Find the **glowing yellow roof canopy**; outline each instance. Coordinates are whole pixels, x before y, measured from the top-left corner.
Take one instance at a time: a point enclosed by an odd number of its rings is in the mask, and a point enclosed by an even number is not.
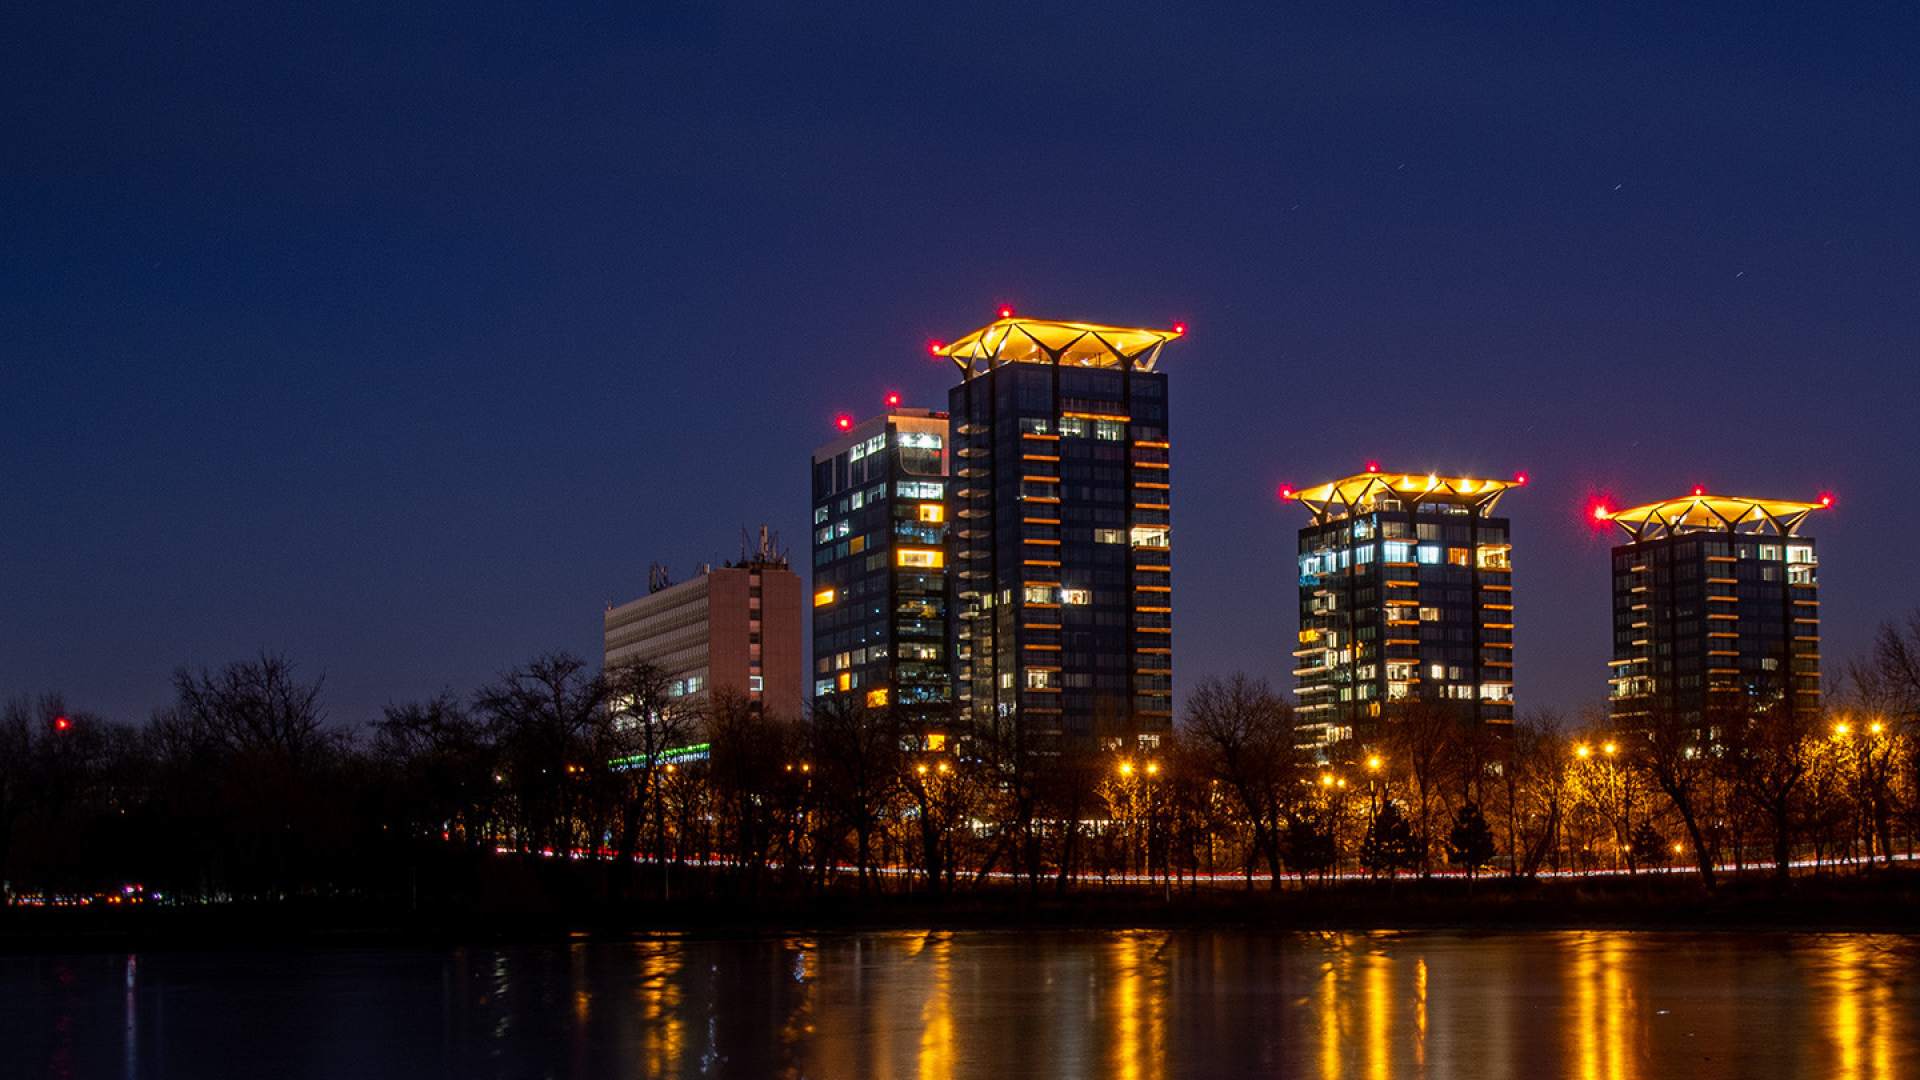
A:
[[[1771,532],[1784,536],[1793,535],[1809,513],[1831,506],[1831,496],[1823,496],[1816,503],[1708,494],[1698,489],[1688,496],[1617,511],[1596,510],[1596,518],[1612,521],[1637,541],[1670,534],[1701,531],[1766,533]]]
[[[1471,504],[1482,514],[1490,513],[1501,494],[1510,489],[1526,485],[1524,475],[1508,480],[1443,476],[1432,473],[1390,473],[1370,468],[1365,472],[1298,491],[1283,487],[1281,496],[1302,502],[1319,522],[1370,509],[1379,498],[1394,498],[1410,505],[1425,501],[1441,501]]]
[[[1040,363],[1099,368],[1131,368],[1138,371],[1152,371],[1164,344],[1185,334],[1184,324],[1165,330],[1108,326],[1082,322],[1044,320],[1009,316],[998,320],[951,343],[932,345],[932,353],[952,359],[968,378],[1008,363]]]

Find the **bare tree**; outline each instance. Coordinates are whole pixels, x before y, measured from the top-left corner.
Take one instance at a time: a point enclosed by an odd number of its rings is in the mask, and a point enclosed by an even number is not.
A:
[[[1196,755],[1237,801],[1252,833],[1254,847],[1268,864],[1274,889],[1280,889],[1287,831],[1292,809],[1301,797],[1304,757],[1295,745],[1291,709],[1266,683],[1237,673],[1226,679],[1210,678],[1199,683],[1188,698],[1184,725]]]
[[[1656,709],[1634,730],[1623,738],[1629,747],[1628,762],[1643,773],[1651,784],[1663,793],[1685,827],[1703,884],[1710,889],[1715,885],[1714,863],[1717,850],[1703,826],[1701,803],[1718,772],[1717,764],[1699,723],[1672,710]]]

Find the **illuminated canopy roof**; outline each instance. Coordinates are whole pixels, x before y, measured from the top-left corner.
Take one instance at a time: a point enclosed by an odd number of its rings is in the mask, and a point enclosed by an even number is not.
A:
[[[1431,474],[1397,474],[1372,470],[1299,491],[1283,488],[1282,495],[1300,502],[1308,508],[1318,523],[1371,509],[1378,498],[1394,498],[1410,506],[1427,501],[1442,501],[1473,506],[1478,514],[1490,514],[1501,494],[1510,489],[1524,485],[1524,478],[1509,481]]]
[[[1636,541],[1687,532],[1770,533],[1785,536],[1794,535],[1807,514],[1831,505],[1830,496],[1813,503],[1704,494],[1700,492],[1689,496],[1618,511],[1598,510],[1595,516],[1615,523]]]
[[[1042,363],[1098,368],[1129,367],[1137,371],[1153,371],[1162,345],[1184,334],[1184,326],[1166,330],[1116,327],[1087,323],[1009,317],[1000,319],[949,344],[931,346],[934,354],[952,359],[968,379],[1008,363]]]

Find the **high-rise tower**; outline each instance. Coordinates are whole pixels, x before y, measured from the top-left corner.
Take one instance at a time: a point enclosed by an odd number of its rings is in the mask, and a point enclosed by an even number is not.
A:
[[[1676,721],[1712,727],[1715,713],[1759,711],[1782,707],[1810,717],[1820,709],[1818,563],[1813,539],[1798,533],[1808,514],[1831,505],[1830,495],[1811,503],[1714,495],[1696,487],[1689,496],[1622,510],[1596,507],[1594,518],[1619,525],[1629,539],[1612,550],[1613,648],[1610,677],[1610,715],[1623,728],[1649,721],[1657,711]]]
[[[950,509],[954,560],[956,673],[962,709],[974,724],[1012,722],[1033,747],[1044,748],[1065,734],[1152,746],[1172,728],[1171,503],[1166,375],[1154,370],[1163,346],[1186,332],[1182,324],[1162,330],[1019,318],[1003,308],[999,320],[933,352],[956,362],[964,380],[950,392],[954,455]]]
[[[1281,496],[1298,501],[1312,516],[1298,534],[1299,630],[1296,649],[1296,728],[1301,746],[1327,759],[1352,739],[1361,745],[1378,738],[1393,710],[1416,702],[1439,703],[1466,718],[1504,727],[1513,721],[1513,638],[1512,539],[1508,519],[1492,516],[1502,495],[1527,481],[1523,473],[1510,481],[1384,472],[1373,462],[1362,473],[1303,490],[1282,489]]]
[[[836,419],[840,434],[812,455],[813,536],[812,583],[814,697],[853,693],[871,707],[888,707],[925,749],[944,745],[953,692],[949,652],[946,497],[948,420],[943,412],[899,407],[898,395],[889,395],[887,411],[857,424],[849,415]]]

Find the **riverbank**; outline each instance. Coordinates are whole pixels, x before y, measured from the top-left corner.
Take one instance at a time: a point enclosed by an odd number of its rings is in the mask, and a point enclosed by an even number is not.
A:
[[[668,902],[513,908],[450,904],[419,910],[403,904],[341,899],[100,909],[7,909],[0,912],[0,952],[83,951],[170,948],[247,948],[265,945],[444,945],[622,937],[667,932],[727,935],[898,929],[1081,929],[1231,927],[1281,931],[1641,929],[1912,932],[1920,929],[1920,873],[1904,867],[1840,877],[1799,877],[1784,887],[1762,877],[1731,879],[1709,894],[1693,878],[1676,876],[1562,879],[1523,883],[1501,879],[1334,883],[1279,890],[1208,887],[1182,892],[1139,886],[1085,889],[1062,897],[1046,887],[1037,895],[1011,885],[944,897],[840,892],[786,901],[703,896]]]

